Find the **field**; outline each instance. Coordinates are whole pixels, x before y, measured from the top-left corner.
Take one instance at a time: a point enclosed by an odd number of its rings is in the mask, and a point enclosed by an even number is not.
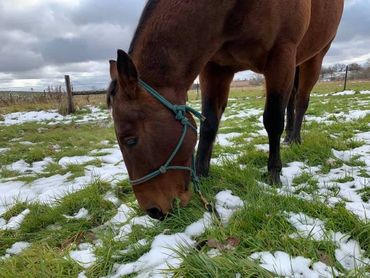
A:
[[[370,82],[349,83],[350,91],[336,93],[342,86],[338,83],[320,83],[314,90],[304,124],[302,145],[284,146],[282,150],[283,170],[281,187],[271,187],[265,183],[267,152],[267,137],[262,124],[264,99],[262,87],[251,87],[233,90],[222,123],[213,155],[210,177],[201,181],[204,194],[215,203],[221,218],[221,222],[205,212],[196,194],[186,208],[176,208],[171,216],[159,223],[146,216],[138,209],[116,141],[110,116],[104,105],[104,95],[89,99],[82,97],[76,101],[79,108],[75,114],[66,116],[60,115],[57,110],[62,102],[58,99],[31,103],[20,101],[0,106],[0,277],[263,277],[370,277]],[[199,111],[200,105],[195,92],[191,92],[189,103]]]

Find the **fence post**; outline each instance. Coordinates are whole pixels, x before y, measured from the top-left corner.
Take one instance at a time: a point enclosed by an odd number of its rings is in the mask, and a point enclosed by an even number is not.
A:
[[[65,80],[67,95],[67,113],[70,114],[74,112],[75,110],[73,102],[73,95],[70,82],[70,77],[69,75],[65,75]]]
[[[343,91],[345,91],[347,87],[347,83],[348,73],[349,67],[347,64],[346,68],[345,77],[344,87]]]

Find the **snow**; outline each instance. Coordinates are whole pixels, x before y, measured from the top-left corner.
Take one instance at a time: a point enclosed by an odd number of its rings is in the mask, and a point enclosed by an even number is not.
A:
[[[239,154],[236,154],[224,153],[215,158],[211,158],[211,165],[223,165],[229,161],[236,161],[239,156]]]
[[[284,185],[288,186],[291,185],[295,177],[299,176],[303,172],[302,170],[305,166],[306,165],[302,162],[297,161],[295,162],[288,163],[288,166],[282,168],[282,178],[281,180],[283,184]]]
[[[257,150],[265,152],[269,152],[269,144],[256,144],[255,147]]]
[[[352,95],[356,94],[356,91],[350,90],[345,90],[347,91],[338,92],[331,95],[335,96],[339,96]]]
[[[1,257],[0,256],[0,261],[3,260],[10,258],[11,256],[18,255],[23,252],[23,251],[31,246],[31,244],[27,242],[22,241],[14,243],[10,248],[9,248],[5,250],[5,255]]]
[[[138,225],[136,226],[141,226],[145,228],[149,228],[154,227],[157,222],[158,224],[158,220],[154,219],[153,219],[147,215],[143,216],[137,216],[130,219],[129,223],[126,224],[119,228],[118,235],[114,237],[114,240],[119,241],[123,241],[127,239],[129,234],[133,231],[132,230],[133,226]]]
[[[70,180],[71,172],[64,175],[55,175],[37,179],[28,183],[21,181],[16,181],[15,178],[7,179],[0,179],[0,215],[17,202],[40,202],[49,204],[53,204],[57,200],[69,194],[83,189],[94,181],[98,179],[111,182],[113,186],[117,182],[127,178],[127,171],[122,159],[122,155],[118,146],[115,144],[114,148],[110,148],[97,150],[90,152],[97,154],[104,153],[104,156],[96,156],[64,157],[59,160],[59,164],[65,166],[71,163],[78,164],[83,164],[95,160],[101,160],[101,166],[89,165],[85,167],[85,175]],[[35,175],[45,173],[45,169],[49,164],[54,162],[52,158],[47,157],[40,161],[34,162],[30,164],[22,160],[6,165],[6,169],[16,171],[24,175],[35,176]]]
[[[119,198],[117,198],[117,197],[112,191],[108,191],[104,196],[103,199],[112,203],[116,206],[120,206],[121,204],[121,202]]]
[[[295,238],[299,237],[312,239],[318,241],[331,241],[336,245],[335,256],[336,260],[347,270],[351,270],[363,267],[370,264],[370,259],[363,256],[366,253],[361,248],[359,242],[353,239],[350,239],[350,235],[344,234],[340,232],[334,232],[325,228],[325,223],[319,219],[310,217],[302,213],[286,213],[288,222],[290,222],[297,230],[297,232],[289,236]]]
[[[277,251],[273,253],[269,252],[259,252],[253,253],[250,257],[251,259],[259,261],[261,267],[267,270],[280,276],[288,277],[319,278],[325,278],[323,277],[331,278],[337,275],[337,270],[331,268],[325,264],[321,262],[317,262],[313,263],[312,260],[301,256],[293,257],[287,253],[282,251]]]
[[[185,234],[189,236],[190,237],[197,237],[203,234],[207,228],[209,228],[212,224],[212,217],[210,213],[209,212],[205,212],[202,218],[186,227],[185,232]]]
[[[334,206],[339,203],[344,203],[347,210],[351,211],[363,221],[368,222],[370,218],[370,202],[362,200],[361,191],[370,186],[370,179],[362,176],[362,172],[370,173],[370,132],[360,132],[355,135],[353,139],[361,141],[366,144],[353,149],[341,151],[332,149],[332,155],[337,159],[342,160],[344,164],[340,167],[332,169],[327,173],[322,173],[320,165],[314,167],[310,167],[301,162],[294,162],[288,163],[287,167],[283,167],[281,179],[283,186],[275,190],[280,194],[285,195],[293,195],[299,198],[310,201],[314,200],[318,200],[331,206]],[[312,179],[316,180],[318,189],[310,193],[306,193],[305,188],[309,185],[305,184],[300,184],[294,187],[292,184],[293,179],[303,173],[307,173],[311,175]],[[349,166],[345,164],[354,157],[363,162],[365,166]],[[348,177],[352,178],[348,181],[342,183],[337,181]]]
[[[241,133],[238,133],[234,132],[232,133],[222,134],[218,134],[216,140],[217,143],[221,146],[225,147],[232,146],[234,143],[230,140],[232,139],[241,136]]]
[[[34,162],[31,164],[28,163],[23,160],[19,160],[5,167],[9,170],[18,172],[22,174],[29,174],[34,173],[39,174],[37,173],[42,173],[47,165],[53,162],[53,158],[47,157],[40,161]]]
[[[77,262],[80,266],[84,268],[88,268],[92,266],[95,262],[96,261],[96,257],[94,253],[94,246],[91,244],[87,243],[83,243],[78,246],[79,250],[71,251],[69,254],[70,258]]]
[[[222,120],[227,120],[239,118],[248,118],[260,116],[263,112],[263,111],[264,110],[260,109],[251,108],[249,109],[242,110],[227,116],[224,116],[223,115]],[[231,106],[230,108],[232,108]]]
[[[96,159],[96,157],[84,156],[76,156],[72,157],[64,157],[59,160],[58,164],[61,166],[66,167],[71,164],[83,164],[87,163]]]
[[[81,110],[87,113],[86,114],[70,115],[64,116],[58,113],[57,110],[39,111],[17,112],[3,115],[4,120],[0,121],[0,125],[10,126],[22,124],[30,122],[48,123],[49,125],[61,123],[62,124],[68,124],[72,122],[79,123],[85,123],[93,121],[100,121],[110,118],[109,111],[96,107],[92,106],[88,106]]]
[[[110,225],[117,226],[117,225],[125,223],[129,219],[130,215],[134,213],[133,209],[129,207],[125,204],[123,204],[117,209],[117,213],[112,219],[105,223],[105,225]]]
[[[325,113],[321,116],[319,116],[305,115],[305,119],[310,122],[315,122],[329,124],[333,124],[337,121],[340,122],[348,122],[358,120],[364,118],[369,114],[370,114],[370,110],[352,110],[349,112],[327,113]],[[333,118],[337,120],[335,121],[333,119]]]
[[[287,219],[290,223],[292,225],[297,229],[297,233],[290,236],[294,237],[298,237],[311,238],[318,241],[323,240],[324,240],[325,232],[325,227],[324,222],[318,219],[315,219],[308,216],[302,213],[288,213],[288,215]]]
[[[67,215],[63,215],[65,218],[70,219],[77,219],[75,220],[82,219],[87,219],[89,217],[89,213],[87,209],[83,208],[81,208],[78,212],[71,216]]]
[[[3,154],[9,151],[11,149],[9,148],[0,148],[0,154]]]
[[[17,242],[13,244],[10,248],[6,249],[6,253],[10,255],[16,255],[20,254],[23,250],[27,249],[31,244],[30,243],[21,241],[22,242]]]
[[[3,115],[4,121],[0,121],[0,125],[4,125],[8,126],[12,125],[21,124],[29,122],[38,122],[56,120],[63,120],[63,116],[58,113],[54,110],[49,110],[51,111],[39,111],[21,112],[17,112]]]
[[[136,261],[123,264],[116,264],[113,269],[113,273],[109,276],[110,278],[119,277],[136,273],[138,277],[153,277],[156,275],[159,277],[167,277],[163,272],[172,268],[178,268],[183,260],[176,254],[181,250],[186,249],[191,247],[195,247],[196,243],[195,238],[200,236],[204,233],[206,229],[212,226],[212,217],[207,211],[201,219],[187,226],[184,231],[170,235],[162,234],[157,235],[152,242],[150,251],[144,254]],[[233,193],[229,190],[219,192],[216,196],[216,208],[220,214],[224,224],[227,224],[233,213],[244,206],[244,202],[238,197],[232,194]],[[139,224],[143,222],[134,217],[131,223]],[[126,237],[130,226],[124,225],[126,232]],[[168,272],[166,272],[169,278],[172,275]],[[124,250],[122,251],[125,253],[128,251]]]
[[[6,220],[2,218],[0,218],[0,231],[3,230],[18,230],[20,227],[25,218],[30,212],[30,210],[28,209],[26,209],[17,215],[12,217],[6,222]]]

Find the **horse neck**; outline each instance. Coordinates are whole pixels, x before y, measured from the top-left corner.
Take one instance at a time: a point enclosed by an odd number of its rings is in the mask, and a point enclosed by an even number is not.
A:
[[[186,100],[186,93],[194,80],[204,66],[220,45],[221,43],[220,39],[215,35],[217,31],[217,26],[210,24],[206,24],[207,20],[206,16],[196,17],[191,22],[186,15],[190,13],[180,9],[189,9],[189,5],[182,6],[181,2],[176,3],[176,15],[174,10],[169,10],[161,6],[162,2],[158,3],[155,11],[144,20],[141,20],[130,48],[130,54],[138,69],[141,79],[164,94],[169,93],[164,96],[184,104]],[[176,1],[172,2],[166,2],[167,6]]]

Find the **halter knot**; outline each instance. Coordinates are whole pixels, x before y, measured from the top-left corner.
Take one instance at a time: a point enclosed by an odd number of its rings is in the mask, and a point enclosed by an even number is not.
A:
[[[186,106],[184,105],[174,105],[173,107],[175,114],[175,116],[176,120],[181,121],[185,118],[186,108]]]
[[[167,168],[165,166],[161,166],[159,169],[159,171],[161,174],[165,174],[167,172]]]

